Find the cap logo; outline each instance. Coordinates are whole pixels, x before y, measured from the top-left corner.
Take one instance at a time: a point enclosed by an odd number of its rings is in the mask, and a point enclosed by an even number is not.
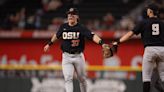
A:
[[[75,10],[72,8],[71,7],[69,11],[71,11],[71,12]]]

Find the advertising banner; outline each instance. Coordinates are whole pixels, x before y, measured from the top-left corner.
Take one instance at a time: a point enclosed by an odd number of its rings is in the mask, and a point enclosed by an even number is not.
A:
[[[44,45],[46,44],[47,40],[43,39],[1,39],[0,42],[0,64],[43,64],[60,64],[62,60],[62,52],[60,49],[60,47],[61,41],[59,41],[52,46],[48,52],[44,52],[43,49]],[[86,62],[89,65],[112,65],[113,63],[113,66],[136,66],[141,65],[143,51],[143,47],[141,41],[137,39],[134,39],[120,45],[118,49],[118,52],[114,57],[106,59],[103,59],[102,54],[102,50],[101,46],[94,43],[90,41],[87,41],[85,45],[85,51],[84,51]],[[104,40],[108,43],[110,42],[108,40]]]

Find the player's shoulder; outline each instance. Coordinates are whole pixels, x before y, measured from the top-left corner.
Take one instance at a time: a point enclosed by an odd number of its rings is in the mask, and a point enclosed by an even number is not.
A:
[[[154,18],[148,18],[147,21],[150,22],[162,22],[160,18],[156,18],[152,17]]]
[[[141,21],[137,22],[136,26],[139,27],[144,25],[148,23],[148,20],[146,19],[142,19]]]
[[[84,24],[80,23],[77,23],[77,26],[83,28],[85,27]]]
[[[63,27],[68,26],[68,23],[64,23],[59,26]]]
[[[140,21],[140,24],[145,25],[146,24],[150,24],[154,22],[161,22],[160,19],[156,18],[145,18],[147,19],[142,19],[144,20]]]
[[[80,23],[78,23],[78,25],[80,28],[84,30],[84,29],[88,29],[87,28],[84,24]]]
[[[150,21],[147,17],[145,20],[144,18],[141,22],[140,20],[140,23],[144,24],[149,22]]]

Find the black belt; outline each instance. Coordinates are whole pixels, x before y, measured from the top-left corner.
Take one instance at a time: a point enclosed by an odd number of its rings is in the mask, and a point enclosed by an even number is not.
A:
[[[73,51],[64,51],[70,54],[80,54],[81,52],[82,51],[71,52]]]

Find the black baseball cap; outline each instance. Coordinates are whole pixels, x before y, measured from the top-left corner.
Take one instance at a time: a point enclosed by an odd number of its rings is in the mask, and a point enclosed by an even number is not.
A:
[[[79,12],[77,8],[71,8],[65,13],[68,14],[72,14],[79,15]]]

